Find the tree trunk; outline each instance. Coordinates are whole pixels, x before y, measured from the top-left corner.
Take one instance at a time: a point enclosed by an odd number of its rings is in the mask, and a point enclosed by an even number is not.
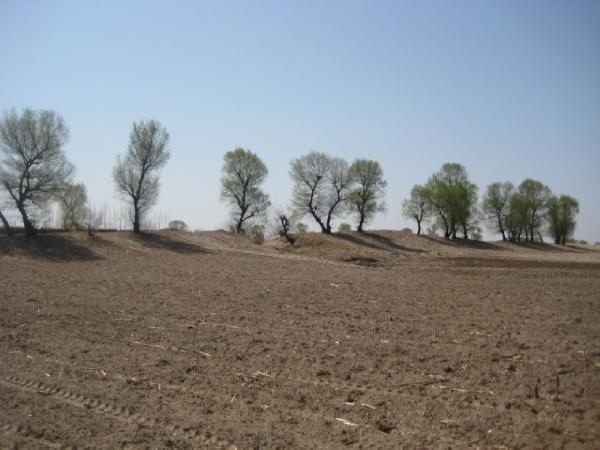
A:
[[[498,220],[499,229],[500,231],[502,236],[502,240],[505,241],[506,241],[506,238],[505,231],[502,224],[502,220],[500,215],[497,216]]]
[[[417,231],[417,235],[420,235],[421,233],[421,221],[418,217],[417,220],[417,227],[418,227]]]
[[[468,240],[468,231],[466,227],[464,225],[463,228],[463,236],[465,240]]]
[[[25,209],[23,205],[18,204],[17,207],[19,211],[22,216],[25,234],[27,236],[33,236],[38,232],[29,218]]]
[[[365,215],[363,211],[358,211],[360,212],[360,216],[359,223],[357,227],[357,231],[360,233],[364,232],[363,231],[363,226],[365,219]]]
[[[133,229],[134,233],[139,234],[140,232],[140,217],[139,210],[137,202],[134,202],[134,214]]]
[[[245,212],[243,212],[241,213],[236,225],[236,234],[241,234],[243,233],[243,229],[244,217]]]
[[[0,219],[4,226],[7,234],[10,236],[14,235],[13,231],[4,215],[3,215],[1,211],[0,212]]]
[[[325,226],[320,218],[312,207],[309,207],[309,211],[311,215],[319,225],[321,228],[321,232],[323,233],[327,233],[326,227]]]

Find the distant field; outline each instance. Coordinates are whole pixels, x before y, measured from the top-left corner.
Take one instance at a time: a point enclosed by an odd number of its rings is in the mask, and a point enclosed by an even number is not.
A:
[[[84,233],[49,233],[30,240],[0,236],[0,447],[212,447],[235,448],[271,447],[337,448],[345,445],[384,448],[461,447],[600,448],[600,247],[458,242],[381,230],[369,234],[305,235],[294,250],[278,240],[259,245],[221,232],[189,233],[164,232],[138,237],[128,233],[102,233],[90,238]]]

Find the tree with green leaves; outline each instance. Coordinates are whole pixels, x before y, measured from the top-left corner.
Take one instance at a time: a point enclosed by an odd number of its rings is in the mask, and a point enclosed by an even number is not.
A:
[[[509,214],[510,208],[510,200],[514,190],[514,185],[510,182],[494,182],[488,186],[484,195],[482,203],[482,211],[488,220],[493,223],[502,236],[503,241],[507,241],[506,230],[506,219]]]
[[[444,230],[444,237],[455,239],[459,228],[462,229],[464,239],[468,239],[469,231],[476,225],[477,211],[477,186],[470,181],[465,167],[457,163],[445,163],[440,170],[432,175],[426,185],[424,191],[426,195],[428,207],[437,214],[437,218]]]
[[[410,198],[404,200],[402,207],[404,218],[413,219],[417,222],[417,235],[421,234],[423,220],[425,220],[429,212],[427,201],[428,195],[424,186],[416,184],[411,190]]]
[[[0,184],[7,192],[21,215],[26,236],[33,236],[37,231],[31,216],[32,212],[42,210],[53,200],[67,182],[72,178],[74,167],[68,160],[63,150],[68,137],[68,130],[61,116],[53,111],[44,110],[40,111],[26,109],[19,115],[13,110],[9,113],[5,113],[0,123],[0,151],[2,158],[0,162]]]
[[[85,185],[83,183],[73,184],[70,183],[65,185],[58,195],[58,201],[60,216],[61,228],[65,230],[79,230],[84,229],[85,223],[87,196]]]
[[[512,242],[517,241],[521,241],[523,233],[527,229],[528,215],[527,200],[520,192],[514,191],[509,198],[507,210],[504,220],[505,227],[508,232],[508,240]]]
[[[168,147],[169,141],[169,132],[156,120],[134,122],[130,136],[130,140],[127,151],[124,157],[117,156],[117,163],[113,171],[113,176],[117,191],[127,199],[131,201],[131,214],[134,233],[140,233],[142,220],[150,208],[156,203],[159,193],[159,178],[157,173],[166,163],[170,156]]]
[[[294,182],[293,197],[293,204],[295,211],[299,216],[310,215],[319,225],[322,233],[330,234],[332,229],[332,220],[343,212],[352,191],[353,182],[348,163],[343,159],[331,157],[325,153],[311,152],[291,162],[290,176]]]
[[[363,232],[363,226],[371,221],[377,213],[385,212],[385,204],[383,200],[387,184],[383,176],[383,172],[380,165],[377,161],[364,159],[359,159],[354,161],[350,168],[350,178],[356,183],[356,187],[351,191],[349,198],[350,210],[356,214],[358,223],[357,228],[357,232]]]
[[[547,206],[547,202],[552,194],[550,189],[545,185],[542,182],[528,178],[520,184],[518,190],[525,203],[527,219],[524,228],[526,241],[534,241],[535,234],[539,235],[545,219],[545,213]]]
[[[221,193],[221,198],[232,206],[232,214],[235,224],[236,233],[241,234],[245,232],[245,225],[259,218],[263,217],[270,205],[269,196],[262,190],[262,186],[268,174],[267,167],[259,157],[254,152],[241,148],[237,148],[225,154],[221,182],[222,186]]]
[[[560,195],[560,197],[552,196],[548,199],[546,216],[549,224],[549,233],[553,236],[555,243],[564,245],[568,239],[572,237],[576,224],[575,218],[579,211],[579,202],[574,198],[567,195]]]

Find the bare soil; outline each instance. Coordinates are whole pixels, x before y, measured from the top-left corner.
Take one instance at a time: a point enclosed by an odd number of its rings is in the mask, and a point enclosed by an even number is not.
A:
[[[419,447],[600,448],[600,248],[593,246],[520,245],[500,243],[447,242],[442,239],[382,231],[363,235],[347,233],[329,237],[307,234],[294,249],[277,240],[260,245],[219,232],[190,234],[167,232],[137,237],[127,233],[101,233],[91,238],[83,233],[52,233],[28,239],[0,237],[0,448],[120,447],[237,448],[269,447],[338,448],[343,446],[388,448]]]

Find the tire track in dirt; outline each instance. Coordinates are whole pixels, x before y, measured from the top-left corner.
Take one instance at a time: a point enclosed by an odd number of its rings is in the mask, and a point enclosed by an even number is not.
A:
[[[17,436],[28,440],[34,443],[36,447],[42,445],[51,448],[62,448],[66,447],[62,443],[49,440],[46,431],[33,429],[27,425],[17,425],[11,424],[0,419],[0,434]]]
[[[251,378],[264,377],[283,384],[290,383],[301,385],[307,385],[329,389],[335,392],[344,391],[365,391],[373,394],[386,395],[398,393],[402,389],[417,386],[426,386],[450,382],[444,377],[433,374],[428,375],[428,379],[422,379],[393,384],[388,386],[368,386],[363,383],[351,383],[341,380],[328,380],[320,378],[310,378],[294,376],[289,376],[285,374],[268,374],[260,370],[250,370],[247,376]],[[184,387],[148,380],[139,380],[138,382],[152,388],[163,388],[187,394],[191,393],[206,396],[206,393]],[[91,370],[87,367],[82,367],[71,361],[62,360],[43,356],[36,356],[35,358],[51,363],[70,367],[74,370],[84,372]],[[120,374],[114,375],[107,374],[102,377],[122,382],[136,378]],[[4,346],[0,346],[0,351],[12,354],[24,354],[27,358],[31,356],[19,350],[15,350]],[[229,361],[230,359],[222,355],[211,355],[211,358],[223,359]],[[169,351],[167,347],[149,346],[159,351]],[[94,370],[101,371],[101,368],[94,368]],[[240,373],[245,372],[240,369]]]
[[[214,437],[207,438],[198,429],[187,429],[177,424],[171,424],[157,420],[109,402],[103,402],[94,398],[75,393],[69,390],[40,382],[23,379],[9,374],[0,380],[0,385],[29,392],[41,394],[58,401],[124,422],[160,431],[176,438],[197,441],[200,445],[224,448],[234,448],[227,441]]]
[[[289,383],[327,389],[335,393],[355,391],[364,391],[381,396],[397,393],[397,389],[390,389],[375,387],[367,387],[362,385],[318,379],[317,380],[279,375],[272,375],[259,371],[255,371],[249,374],[237,373],[244,381],[239,389],[234,393],[233,397],[226,397],[194,388],[158,382],[150,380],[142,380],[119,374],[115,375],[103,374],[103,378],[122,383],[126,385],[132,380],[149,388],[170,390],[184,396],[193,395],[212,400],[222,405],[228,405],[238,398],[244,389],[252,387],[252,382],[260,380],[269,380],[283,386]],[[108,414],[118,420],[125,421],[142,426],[162,426],[158,421],[130,413],[119,414],[119,407],[109,403],[103,403],[108,407],[103,407],[101,402],[90,403],[93,399],[82,395],[78,397],[71,392],[61,389],[52,390],[52,385],[30,382],[11,375],[4,377],[7,382],[21,386],[26,390],[47,395],[56,394],[60,400],[78,407],[95,408],[100,413]],[[286,414],[313,424],[320,423],[324,412],[294,409],[285,411]],[[36,355],[35,359],[43,360],[55,364],[70,366],[73,370],[84,371],[89,369],[78,367],[76,363]],[[334,410],[344,402],[339,403],[332,399],[327,400],[331,409],[331,418],[335,417]],[[254,414],[253,407],[242,402],[236,407],[246,410],[246,414],[250,415]],[[408,383],[411,384],[433,384],[445,381],[437,379],[421,383]],[[377,403],[377,399],[373,398],[364,402]],[[167,431],[173,431],[173,426],[166,425]],[[184,428],[180,426],[175,428],[179,433]],[[9,353],[15,354],[24,352],[17,350]],[[7,385],[1,378],[0,384]],[[360,425],[370,427],[366,422]],[[212,441],[207,444],[215,445]]]
[[[23,391],[41,394],[58,401],[83,409],[107,416],[120,421],[156,430],[176,439],[190,440],[197,445],[209,448],[225,448],[235,450],[235,446],[224,439],[220,439],[215,436],[207,437],[199,430],[186,428],[177,424],[170,424],[135,413],[128,409],[109,402],[104,403],[99,400],[48,384],[24,379],[11,375],[0,378],[0,385],[11,388],[19,389]],[[39,443],[55,448],[64,448],[62,444],[43,440],[43,433],[35,432],[28,426],[15,426],[5,425],[0,431],[15,434],[35,440]],[[285,410],[286,414],[310,423],[321,422],[324,413],[304,410]],[[189,389],[184,390],[175,388],[175,390],[187,395],[192,394],[206,394],[197,390]],[[252,413],[251,406],[239,402],[238,407],[248,410],[248,414]],[[230,403],[240,394],[236,393]],[[370,427],[365,422],[363,426]],[[331,414],[332,419],[335,414]]]

